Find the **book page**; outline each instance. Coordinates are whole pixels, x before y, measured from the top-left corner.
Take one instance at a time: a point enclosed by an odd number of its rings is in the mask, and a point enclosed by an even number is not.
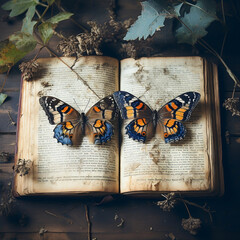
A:
[[[138,97],[144,102],[153,110],[158,110],[166,103],[172,99],[185,92],[192,91],[198,91],[201,95],[200,102],[194,111],[189,121],[183,123],[187,131],[185,138],[177,143],[165,144],[164,140],[158,134],[145,144],[131,140],[125,132],[125,126],[131,121],[125,121],[125,125],[122,130],[123,137],[121,153],[121,192],[138,191],[205,191],[210,189],[210,161],[207,148],[208,146],[206,116],[204,86],[204,68],[203,59],[196,57],[175,57],[173,58],[143,58],[138,60],[126,59],[121,62],[121,81],[120,89],[129,92]]]
[[[103,145],[96,145],[89,142],[87,136],[82,136],[82,142],[80,146],[69,146],[58,143],[56,138],[53,138],[53,130],[56,126],[50,124],[46,115],[39,103],[40,96],[52,96],[60,99],[73,107],[80,112],[87,112],[90,107],[100,100],[96,94],[101,98],[111,94],[118,89],[119,64],[117,60],[109,57],[81,57],[73,68],[89,86],[89,87],[72,71],[57,58],[38,59],[40,69],[37,77],[31,82],[23,81],[22,98],[18,142],[18,158],[31,159],[33,162],[33,170],[27,175],[22,178],[18,177],[17,189],[21,194],[55,192],[119,192],[119,174],[118,129],[116,124],[115,133],[111,141]],[[74,63],[74,58],[61,58],[70,66]]]

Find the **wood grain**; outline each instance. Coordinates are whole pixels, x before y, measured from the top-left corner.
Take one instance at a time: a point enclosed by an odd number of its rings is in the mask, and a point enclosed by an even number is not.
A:
[[[87,239],[87,222],[85,216],[84,204],[88,204],[90,220],[92,224],[92,239],[103,240],[126,240],[130,239],[149,240],[171,240],[170,236],[175,236],[177,240],[214,240],[239,239],[240,229],[239,217],[240,213],[239,201],[240,193],[240,176],[239,172],[240,166],[239,150],[240,144],[238,137],[232,137],[230,144],[226,144],[224,135],[226,130],[234,134],[240,133],[240,117],[232,117],[230,112],[221,108],[224,174],[226,191],[222,198],[205,199],[199,198],[190,200],[202,205],[206,202],[214,211],[212,224],[207,214],[195,208],[190,209],[194,217],[201,217],[203,224],[202,231],[196,236],[191,235],[181,228],[181,219],[189,217],[183,205],[179,205],[172,212],[164,212],[155,204],[155,200],[137,199],[120,196],[115,196],[115,200],[109,203],[98,206],[95,205],[102,200],[98,198],[56,197],[33,197],[16,199],[11,212],[8,216],[0,216],[0,240],[7,240],[13,239],[20,240],[72,240]],[[0,152],[8,152],[12,155],[15,150],[16,126],[9,126],[9,118],[7,113],[9,110],[12,117],[16,121],[21,75],[16,65],[12,70],[6,83],[4,91],[10,96],[0,108]],[[64,8],[75,13],[74,18],[88,28],[87,21],[92,20],[102,23],[109,20],[107,12],[108,1],[91,0],[89,1],[64,1]],[[157,33],[157,37],[154,43],[154,48],[162,55],[193,55],[193,50],[190,46],[176,44],[173,33],[174,23],[168,20],[165,29]],[[240,47],[239,42],[240,32],[233,29],[238,29],[240,24],[236,21],[231,23],[223,57],[234,73],[240,78]],[[118,18],[124,20],[131,17],[135,20],[140,13],[141,9],[139,1],[135,0],[116,0],[118,7]],[[13,172],[12,168],[13,158],[8,162],[0,162],[0,200],[9,188],[8,184],[13,179]],[[219,72],[221,104],[230,96],[233,88],[233,82],[220,63]],[[14,19],[12,24],[0,20],[1,40],[8,38],[12,33],[21,30],[21,16]],[[56,30],[64,32],[68,36],[82,32],[79,28],[70,22],[66,21]],[[206,40],[213,45],[221,46],[222,41],[221,36],[215,34],[215,29],[210,28]],[[50,43],[53,49],[59,40],[56,36]],[[35,55],[36,51],[26,56],[22,61],[27,61]],[[43,226],[48,231],[42,235],[38,233]],[[47,57],[48,53],[44,50],[39,56]],[[3,73],[0,77],[0,87],[5,77]],[[124,223],[122,227],[117,227],[122,217]],[[0,9],[0,15],[3,16],[9,13]],[[239,88],[236,96],[240,97]],[[223,1],[227,4],[234,1]],[[109,55],[114,53],[109,49]]]

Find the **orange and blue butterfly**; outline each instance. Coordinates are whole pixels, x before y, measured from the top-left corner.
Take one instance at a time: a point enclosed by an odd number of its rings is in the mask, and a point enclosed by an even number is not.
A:
[[[54,131],[54,137],[59,142],[65,145],[76,145],[80,144],[82,135],[87,135],[92,143],[99,145],[103,144],[109,141],[112,137],[114,132],[114,128],[112,122],[116,116],[117,112],[117,107],[112,95],[110,95],[102,99],[90,108],[87,113],[80,113],[72,107],[66,103],[54,97],[48,96],[44,96],[39,99],[40,104],[43,108],[45,112],[48,117],[50,124],[57,124],[53,131]]]
[[[184,138],[186,134],[186,130],[183,125],[182,122],[189,119],[193,110],[196,106],[200,99],[200,94],[196,92],[187,92],[180,95],[173,99],[167,103],[157,111],[155,109],[154,111],[142,101],[138,98],[130,93],[123,91],[118,91],[113,93],[114,99],[120,111],[122,119],[133,119],[126,127],[126,132],[130,138],[139,142],[145,142],[150,139],[154,136],[155,132],[159,132],[163,133],[165,143],[170,143],[178,141]]]

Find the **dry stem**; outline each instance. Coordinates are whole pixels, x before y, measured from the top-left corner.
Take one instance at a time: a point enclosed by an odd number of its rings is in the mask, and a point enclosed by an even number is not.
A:
[[[51,53],[52,54],[56,57],[64,64],[72,71],[77,75],[78,79],[82,81],[82,83],[86,86],[100,99],[99,95],[94,91],[82,77],[70,66],[65,62],[58,56],[47,46],[44,47],[49,50]]]
[[[13,66],[9,66],[7,73],[4,80],[1,88],[0,93],[2,93],[4,87],[7,79],[9,75],[10,71],[12,67]]]
[[[236,84],[240,87],[240,82],[239,80],[227,65],[220,55],[218,54],[216,50],[209,45],[206,41],[202,39],[198,39],[197,42],[198,43],[207,50],[218,58],[224,66],[229,75],[235,83]],[[180,22],[182,24],[192,33],[192,30],[178,17],[176,17]]]
[[[85,214],[88,227],[88,240],[91,240],[91,223],[89,218],[89,214],[88,207],[85,203],[84,208],[85,206]]]
[[[69,224],[73,224],[73,221],[72,220],[62,216],[60,216],[46,210],[45,209],[45,213],[55,217],[58,218],[66,220]]]
[[[213,221],[212,216],[212,214],[210,214],[214,211],[212,211],[209,209],[208,209],[204,206],[202,206],[198,204],[191,202],[182,198],[181,197],[180,195],[179,201],[180,199],[184,204],[188,212],[190,218],[191,216],[188,206],[187,208],[187,204],[190,205],[194,206],[201,209],[209,214],[209,217],[211,222]]]

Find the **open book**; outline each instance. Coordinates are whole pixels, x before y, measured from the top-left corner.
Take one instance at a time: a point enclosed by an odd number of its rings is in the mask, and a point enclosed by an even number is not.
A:
[[[21,89],[18,126],[18,137],[15,160],[22,159],[31,160],[33,164],[29,173],[24,176],[16,175],[14,189],[16,195],[49,194],[84,194],[88,195],[117,193],[147,195],[157,195],[161,192],[168,192],[179,191],[184,194],[195,195],[214,195],[223,193],[224,188],[222,164],[218,83],[217,70],[216,66],[199,57],[172,57],[142,58],[138,60],[130,59],[119,61],[110,57],[89,56],[80,58],[73,68],[81,77],[81,79],[57,58],[38,59],[40,67],[38,74],[33,81],[23,81]],[[138,97],[153,109],[158,109],[167,102],[184,92],[195,91],[201,93],[201,98],[189,121],[184,123],[187,133],[184,139],[176,143],[166,144],[158,134],[146,143],[141,143],[131,140],[125,133],[126,120],[120,128],[115,123],[115,132],[113,138],[104,145],[96,145],[89,143],[88,137],[84,137],[81,145],[75,147],[59,144],[53,136],[54,126],[50,124],[46,115],[39,103],[39,98],[43,96],[52,96],[58,98],[72,106],[77,110],[86,112],[93,105],[100,100],[96,95],[102,98],[119,90],[127,91]],[[74,58],[61,58],[64,62],[71,66],[74,62]]]

